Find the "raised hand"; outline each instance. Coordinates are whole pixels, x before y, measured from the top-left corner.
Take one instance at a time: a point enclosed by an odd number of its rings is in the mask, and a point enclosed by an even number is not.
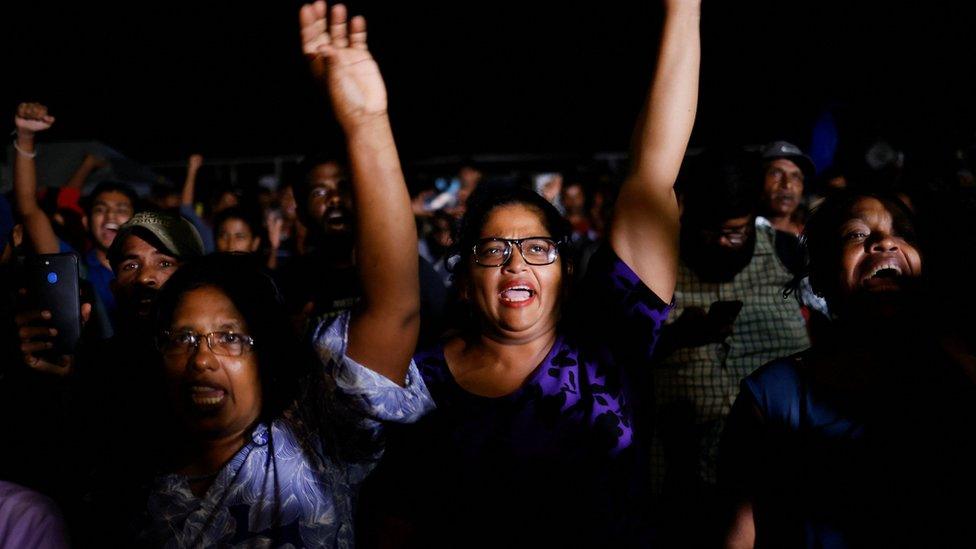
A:
[[[366,20],[359,16],[348,21],[345,6],[335,5],[329,13],[323,0],[301,8],[300,19],[303,48],[315,77],[328,90],[335,115],[345,134],[356,210],[356,260],[363,291],[363,305],[352,316],[349,323],[347,353],[350,358],[400,384],[404,383],[419,332],[419,290],[417,240],[414,217],[387,113],[386,89],[377,65],[366,47]]]
[[[18,107],[15,117],[15,125],[19,133],[25,133],[32,134],[47,130],[53,125],[55,118],[49,115],[46,106],[38,103],[21,103]]]
[[[302,6],[300,13],[300,21],[303,50],[309,61],[311,70],[316,79],[328,90],[336,118],[346,131],[373,118],[386,115],[387,105],[386,89],[377,65],[367,48],[365,18],[357,16],[348,21],[346,6],[339,4],[327,10],[326,2],[320,1]]]
[[[192,154],[188,160],[188,169],[195,172],[199,170],[203,163],[203,156],[199,154]]]

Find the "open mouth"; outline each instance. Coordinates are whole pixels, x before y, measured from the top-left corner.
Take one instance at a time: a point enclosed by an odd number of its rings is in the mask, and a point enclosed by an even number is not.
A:
[[[791,205],[798,202],[797,198],[794,194],[790,193],[776,193],[773,197],[774,201],[780,204],[787,204]]]
[[[133,296],[132,302],[137,313],[141,317],[145,317],[151,313],[155,300],[156,296],[155,292],[150,294],[151,290],[144,290]]]
[[[874,266],[866,275],[862,280],[862,286],[870,290],[891,290],[900,288],[904,273],[900,265],[893,261],[887,261]]]
[[[114,240],[118,232],[119,228],[119,224],[110,222],[107,222],[102,225],[100,232],[100,236],[105,240],[110,241]]]
[[[511,306],[519,306],[527,304],[534,298],[537,292],[530,285],[526,284],[517,283],[503,289],[499,294],[499,299],[503,304]]]
[[[325,221],[330,224],[345,224],[348,220],[348,214],[346,211],[339,209],[327,210],[325,216]]]
[[[188,391],[191,402],[198,408],[206,409],[218,407],[223,404],[226,397],[226,390],[212,385],[198,384],[188,386]]]

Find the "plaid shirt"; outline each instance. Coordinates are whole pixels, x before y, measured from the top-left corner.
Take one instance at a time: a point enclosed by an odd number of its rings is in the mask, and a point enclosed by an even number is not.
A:
[[[704,282],[683,262],[679,265],[674,307],[667,322],[672,323],[688,307],[699,307],[706,310],[716,301],[741,300],[744,305],[733,326],[733,333],[724,342],[679,349],[660,360],[654,374],[656,428],[652,446],[652,462],[655,491],[659,493],[668,470],[696,471],[700,481],[714,485],[718,443],[725,420],[738,393],[741,381],[759,367],[774,359],[790,355],[809,347],[809,340],[799,303],[794,299],[784,298],[783,291],[792,276],[775,253],[775,229],[757,223],[755,248],[752,261],[728,283]],[[697,460],[697,463],[674,463],[678,459]]]

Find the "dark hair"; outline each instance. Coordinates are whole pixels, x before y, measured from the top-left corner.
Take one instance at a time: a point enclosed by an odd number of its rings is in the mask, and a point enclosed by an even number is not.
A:
[[[844,223],[851,219],[851,209],[863,198],[873,198],[878,200],[893,214],[896,231],[910,243],[917,243],[914,214],[896,194],[861,190],[842,190],[831,194],[820,203],[812,212],[805,226],[803,237],[807,253],[807,264],[806,271],[815,292],[821,295],[830,294],[832,290],[830,281],[835,277],[841,253],[841,243],[839,230]]]
[[[553,240],[559,245],[560,252],[563,252],[572,231],[568,222],[556,208],[542,196],[531,190],[517,186],[500,186],[495,188],[481,187],[469,198],[466,211],[460,222],[455,239],[455,252],[460,258],[461,264],[470,260],[473,247],[481,237],[482,228],[494,210],[500,207],[518,204],[534,210],[540,214],[540,219]]]
[[[271,276],[258,265],[249,254],[218,253],[199,258],[184,265],[168,280],[161,292],[156,303],[155,326],[157,331],[169,328],[174,312],[183,296],[192,290],[208,287],[216,288],[226,295],[242,315],[250,336],[255,339],[254,351],[256,355],[263,398],[261,419],[274,419],[297,398],[300,378],[308,372],[314,358],[306,346],[302,345],[292,329],[277,288]]]
[[[216,237],[222,224],[229,219],[238,219],[247,225],[253,237],[263,237],[264,232],[263,227],[259,221],[257,215],[248,209],[240,206],[232,206],[221,211],[214,217],[213,228]]]
[[[512,205],[522,205],[538,213],[543,224],[552,239],[557,242],[562,273],[562,286],[560,294],[564,306],[570,293],[574,269],[573,258],[569,248],[571,225],[551,203],[534,191],[518,186],[498,186],[490,187],[481,185],[468,200],[466,212],[459,224],[447,262],[455,281],[453,290],[455,299],[448,316],[453,317],[449,325],[457,326],[462,331],[473,329],[472,321],[474,317],[470,304],[464,303],[457,299],[457,293],[468,281],[471,265],[474,245],[481,237],[482,228],[494,210],[501,207]],[[561,304],[560,310],[566,310]]]
[[[138,206],[138,196],[130,186],[124,183],[115,181],[102,181],[95,187],[82,204],[86,214],[90,215],[94,203],[99,195],[111,192],[117,192],[126,196],[129,200],[134,212]]]
[[[682,224],[700,227],[716,226],[727,220],[752,215],[756,212],[760,195],[760,187],[755,176],[754,161],[737,150],[720,149],[703,153],[688,164],[681,177],[680,186],[683,202]]]

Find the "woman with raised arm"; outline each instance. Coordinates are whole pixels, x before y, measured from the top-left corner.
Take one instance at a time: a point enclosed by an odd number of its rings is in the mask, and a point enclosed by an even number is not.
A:
[[[272,279],[245,256],[219,253],[182,266],[163,288],[156,309],[157,342],[161,361],[160,382],[173,418],[171,430],[160,434],[159,473],[153,480],[138,536],[143,544],[170,547],[258,546],[289,547],[353,547],[353,517],[358,486],[379,459],[381,421],[406,422],[416,419],[433,405],[410,358],[419,332],[419,284],[414,223],[386,112],[385,87],[365,43],[365,21],[360,17],[347,21],[344,6],[334,6],[327,18],[324,1],[302,7],[300,15],[304,47],[316,77],[328,92],[348,143],[354,193],[361,207],[356,228],[364,295],[361,307],[316,330],[315,345],[320,364],[314,368],[291,329]]]
[[[388,489],[389,497],[376,497],[375,507],[387,501],[395,508],[378,512],[386,518],[412,523],[418,546],[538,545],[543,546],[625,546],[642,541],[636,531],[638,476],[634,386],[649,367],[649,358],[672,297],[678,253],[679,211],[673,187],[692,129],[697,101],[700,2],[667,1],[654,79],[634,135],[632,169],[620,193],[608,243],[592,260],[581,293],[588,301],[579,318],[569,318],[567,298],[573,267],[563,253],[571,230],[555,208],[536,193],[522,189],[488,192],[470,203],[459,230],[455,282],[471,315],[455,337],[414,357],[438,409],[402,433],[405,444],[390,447],[390,460],[384,464],[380,493]]]

